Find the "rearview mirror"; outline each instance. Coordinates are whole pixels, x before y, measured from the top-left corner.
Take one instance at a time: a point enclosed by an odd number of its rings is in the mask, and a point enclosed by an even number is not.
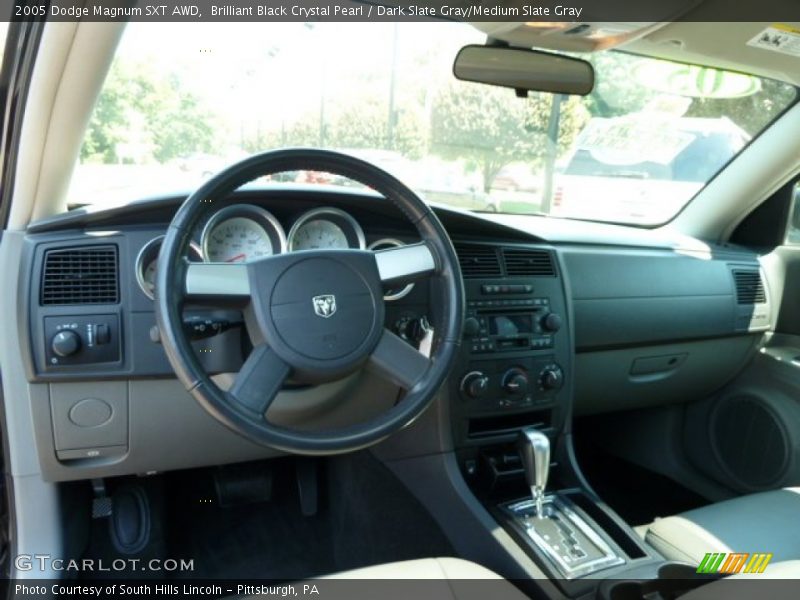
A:
[[[460,80],[512,88],[516,90],[549,92],[558,94],[585,95],[592,91],[594,84],[594,69],[589,62],[571,57],[526,49],[497,46],[468,45],[462,48],[456,57],[453,68],[454,76]]]

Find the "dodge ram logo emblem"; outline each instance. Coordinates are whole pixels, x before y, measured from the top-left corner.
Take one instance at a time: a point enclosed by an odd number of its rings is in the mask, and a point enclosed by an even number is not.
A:
[[[335,314],[337,309],[335,296],[331,294],[313,296],[312,302],[316,315],[324,318],[328,318]]]

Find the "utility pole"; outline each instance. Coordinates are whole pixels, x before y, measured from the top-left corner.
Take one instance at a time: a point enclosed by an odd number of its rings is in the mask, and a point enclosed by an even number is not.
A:
[[[553,189],[554,169],[557,156],[558,139],[560,124],[560,118],[561,106],[566,96],[559,94],[554,94],[552,97],[551,108],[547,131],[547,144],[545,157],[544,174],[544,186],[542,194],[540,211],[545,214],[549,214],[552,205]]]
[[[396,122],[395,97],[396,72],[398,37],[398,23],[393,23],[393,33],[392,56],[390,78],[389,97],[387,121],[387,149],[394,150],[395,120]]]

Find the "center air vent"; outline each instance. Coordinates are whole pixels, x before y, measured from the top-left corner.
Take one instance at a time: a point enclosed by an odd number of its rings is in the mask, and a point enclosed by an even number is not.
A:
[[[119,301],[117,248],[113,245],[98,245],[49,250],[45,253],[40,300],[42,305],[114,304]]]
[[[517,249],[511,249],[505,248],[503,252],[506,274],[510,276],[555,276],[555,270],[550,252],[533,250]]]
[[[752,305],[755,304],[761,304],[766,302],[765,288],[759,271],[755,270],[735,270],[733,273],[735,283],[737,300],[738,304]]]
[[[465,278],[483,278],[498,277],[502,275],[500,262],[496,248],[489,246],[459,244],[456,247],[459,263],[462,273]]]

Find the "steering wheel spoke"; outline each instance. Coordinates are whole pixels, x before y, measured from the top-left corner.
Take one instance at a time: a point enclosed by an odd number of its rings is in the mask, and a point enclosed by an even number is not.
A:
[[[250,283],[249,272],[247,264],[207,263],[187,263],[184,290],[184,296],[187,300],[195,302],[232,303],[245,303],[250,297]]]
[[[235,379],[228,393],[236,403],[251,412],[263,417],[284,383],[290,372],[290,368],[267,344],[262,344],[253,349]]]
[[[416,244],[407,245],[378,251],[374,253],[380,278],[383,284],[402,284],[409,283],[430,275],[437,271],[437,262],[432,251],[425,242]]]
[[[430,359],[396,335],[385,328],[376,348],[370,356],[370,367],[376,372],[406,390],[412,389],[416,383],[420,381],[432,364]]]

